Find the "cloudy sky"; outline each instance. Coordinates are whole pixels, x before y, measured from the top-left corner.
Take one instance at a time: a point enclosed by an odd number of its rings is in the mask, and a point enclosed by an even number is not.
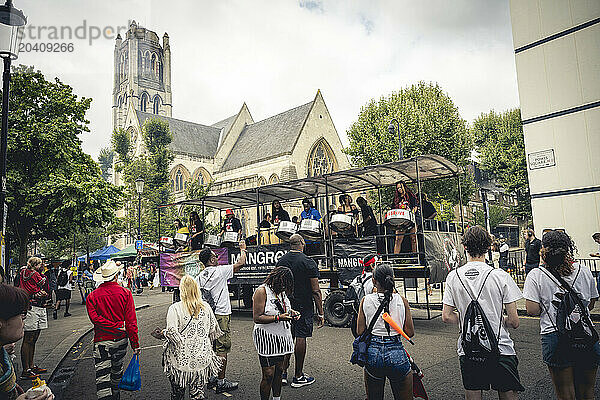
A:
[[[73,87],[78,95],[94,99],[88,114],[91,132],[82,136],[84,150],[96,157],[101,147],[108,146],[112,127],[113,40],[102,37],[90,40],[90,27],[118,29],[133,20],[162,36],[165,31],[169,33],[172,53],[173,117],[209,125],[236,113],[245,100],[255,122],[312,100],[317,90],[321,90],[342,140],[347,143],[345,132],[356,118],[362,105],[420,80],[437,82],[450,94],[464,119],[469,123],[481,113],[493,109],[499,111],[519,106],[508,0],[448,0],[397,1],[363,0],[347,1],[321,0],[101,0],[14,0],[15,6],[22,9],[29,18],[30,29],[26,33],[25,43],[73,43],[74,52],[60,53],[21,52],[17,62],[37,67],[49,78],[58,77]],[[85,23],[86,39],[49,39],[50,27],[69,26],[74,30]]]

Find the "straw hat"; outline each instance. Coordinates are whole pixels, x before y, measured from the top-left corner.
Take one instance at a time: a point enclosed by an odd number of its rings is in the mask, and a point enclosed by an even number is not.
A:
[[[106,282],[112,280],[118,272],[122,269],[123,265],[119,264],[112,260],[110,260],[96,270],[93,277],[95,281],[100,282]]]

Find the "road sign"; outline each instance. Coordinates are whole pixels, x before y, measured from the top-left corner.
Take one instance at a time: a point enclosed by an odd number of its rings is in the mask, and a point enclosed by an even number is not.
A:
[[[529,166],[530,170],[545,168],[554,166],[556,165],[554,151],[553,149],[544,150],[528,154]]]
[[[143,248],[143,241],[141,240],[136,240],[135,245],[136,250],[142,250]]]

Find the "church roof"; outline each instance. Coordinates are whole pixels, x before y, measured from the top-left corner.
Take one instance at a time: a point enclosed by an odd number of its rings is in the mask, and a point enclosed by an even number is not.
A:
[[[273,158],[288,153],[292,151],[299,136],[305,121],[312,107],[313,101],[255,123],[247,125],[243,130],[224,163],[221,171],[230,170],[263,160]]]
[[[238,114],[235,114],[225,119],[215,123],[210,126],[215,127],[221,129],[225,128],[225,131],[228,131],[231,126],[231,125],[235,120]]]
[[[209,126],[181,120],[170,117],[161,116],[136,110],[137,116],[141,127],[148,118],[158,118],[168,123],[173,139],[169,147],[174,152],[212,158],[216,154],[221,127]]]

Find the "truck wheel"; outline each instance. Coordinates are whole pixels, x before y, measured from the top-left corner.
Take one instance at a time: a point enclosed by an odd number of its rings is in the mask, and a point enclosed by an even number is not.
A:
[[[346,327],[351,320],[352,315],[346,311],[343,302],[346,294],[340,290],[332,290],[327,296],[324,302],[324,316],[326,320],[331,326],[338,327]]]
[[[244,308],[249,309],[247,308],[252,308],[253,303],[252,299],[253,295],[253,291],[251,286],[243,286],[242,289],[242,293],[241,295]]]

